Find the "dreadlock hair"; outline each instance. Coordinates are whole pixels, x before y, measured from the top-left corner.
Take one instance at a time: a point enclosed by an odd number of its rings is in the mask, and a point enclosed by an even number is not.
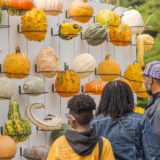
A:
[[[129,85],[124,82],[117,80],[116,81],[112,81],[108,83],[107,84],[104,88],[101,97],[100,102],[98,108],[97,112],[96,110],[96,115],[102,114],[106,116],[106,115],[110,115],[111,118],[115,119],[123,116],[127,113],[131,111],[133,111],[134,107],[134,101],[133,94],[129,86]]]
[[[78,94],[80,95],[76,95],[71,98],[68,102],[67,108],[71,109],[69,110],[75,115],[73,115],[77,121],[80,125],[85,125],[89,124],[93,117],[93,110],[97,109],[96,108],[96,105],[94,99],[92,98],[88,95],[82,94]]]

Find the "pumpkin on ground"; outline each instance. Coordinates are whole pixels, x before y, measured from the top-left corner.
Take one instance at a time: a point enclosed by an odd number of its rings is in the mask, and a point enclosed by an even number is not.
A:
[[[0,6],[3,8],[7,8],[8,10],[8,14],[12,16],[16,15],[21,16],[25,14],[26,10],[28,10],[32,9],[34,5],[32,0],[0,0]]]
[[[11,98],[13,95],[15,90],[13,82],[8,78],[6,77],[0,77],[0,99],[3,99],[3,97],[6,98]]]
[[[0,133],[0,160],[7,159],[5,160],[10,160],[16,155],[17,147],[15,142],[11,137],[6,135],[1,135]]]
[[[65,63],[65,69],[64,71],[59,73],[56,78],[55,85],[56,90],[61,97],[70,97],[78,93],[80,89],[80,81],[79,76],[75,71],[71,70],[69,70],[67,65]]]
[[[27,118],[35,125],[41,129],[46,130],[55,130],[60,129],[62,124],[62,120],[61,117],[57,116],[59,115],[54,115],[50,114],[46,116],[44,120],[39,119],[38,117],[34,115],[33,111],[34,109],[38,109],[45,108],[45,106],[43,104],[39,103],[32,103],[34,104],[29,104],[26,108],[25,113]]]
[[[138,106],[134,107],[134,110],[133,111],[138,113],[142,113],[143,115],[144,111],[144,108]]]
[[[48,78],[51,78],[55,76],[58,73],[54,71],[59,71],[60,69],[60,64],[58,58],[55,53],[54,49],[50,47],[45,47],[47,48],[40,49],[42,50],[38,53],[36,61],[38,70],[40,71],[44,71],[42,73],[42,75]],[[50,71],[52,72],[49,72]]]
[[[50,15],[57,16],[62,12],[63,8],[63,1],[61,0],[35,0],[35,8],[38,8],[43,10],[46,14],[46,15]]]
[[[143,72],[143,71],[140,65],[138,64],[129,64],[127,68],[124,73],[124,75],[125,79],[126,79],[130,82],[132,86],[134,91],[137,91],[142,85],[144,80],[143,75],[144,74],[139,74]]]
[[[80,55],[75,58],[71,63],[69,67],[69,69],[73,70],[77,72],[80,78],[86,78],[92,74],[93,71],[94,73],[96,66],[96,61],[94,57],[90,54],[86,53],[84,53]],[[78,73],[79,72],[81,73]]]
[[[84,1],[79,0],[75,0],[71,2],[69,6],[69,16],[73,19],[80,22],[85,23],[89,21],[93,15],[94,10],[92,6],[86,2],[88,1],[86,0],[82,0]]]
[[[18,46],[16,47],[16,51],[15,53],[11,53],[7,54],[4,60],[3,65],[3,72],[7,72],[5,74],[8,78],[12,78],[21,79],[27,77],[30,71],[31,64],[30,63],[29,56],[28,58],[27,54],[23,53],[20,52],[20,47]],[[8,74],[9,73],[11,74]]]
[[[77,36],[77,33],[81,32],[82,28],[81,27],[78,23],[73,22],[69,23],[64,22],[60,25],[59,30],[59,36],[63,39],[67,40],[72,39],[72,38]]]
[[[141,15],[140,12],[134,9],[130,9],[132,10],[127,11],[122,14],[121,20],[121,24],[126,24],[131,27],[132,34],[142,33],[141,32],[143,31],[144,27],[143,28],[144,23]]]
[[[32,41],[32,40],[35,41],[42,42],[40,41],[44,40],[46,35],[48,26],[47,21],[47,19],[45,13],[40,9],[35,8],[31,10],[26,12],[21,18],[21,30],[24,35],[25,36],[27,40]]]
[[[118,80],[124,82],[128,84],[131,90],[133,90],[133,88],[131,84],[127,79],[123,78],[119,78]]]
[[[113,11],[106,9],[104,9],[100,11],[99,12],[97,15],[96,19],[98,23],[106,24],[108,20],[109,24],[109,28],[116,27],[118,27],[119,26],[121,22],[119,14]]]
[[[132,39],[132,35],[131,30],[129,26],[125,24],[122,24],[118,27],[110,28],[109,31],[109,37],[112,44],[118,46],[127,46],[131,43]]]
[[[107,41],[108,35],[107,29],[108,27],[108,23],[104,25],[100,23],[94,23],[90,25],[86,30],[84,34],[84,37],[89,45],[94,46],[95,46],[102,44],[106,39]]]
[[[30,159],[37,160],[35,159],[43,160],[47,159],[47,158],[50,148],[48,145],[43,145],[45,146],[35,146],[24,148],[23,153],[23,157],[24,157],[28,160],[32,160]]]
[[[144,61],[143,60],[144,56],[144,52],[145,50],[149,50],[152,49],[152,48],[154,44],[154,38],[148,34],[139,34],[141,35],[137,36],[137,41],[136,39],[138,51],[138,65],[139,63],[142,67],[144,65]]]
[[[112,55],[108,54],[107,54],[104,61],[100,62],[98,65],[98,74],[100,74],[101,79],[108,82],[109,81],[113,80],[119,77],[121,73],[120,65],[119,64],[116,60],[112,59],[110,59],[108,58]],[[107,75],[102,75],[105,74]]]
[[[99,80],[94,80],[92,81],[91,81],[85,84],[84,88],[85,92],[90,93],[94,95],[100,95],[102,93],[104,86],[105,88],[106,82]]]
[[[16,143],[25,141],[27,138],[28,140],[28,138],[31,133],[31,126],[27,119],[22,117],[19,111],[19,103],[17,101],[13,100],[12,100],[9,105],[8,117],[8,121],[5,123],[4,127],[4,131],[6,135],[8,135],[14,139]]]
[[[149,98],[151,96],[146,92],[146,88],[144,84],[143,82],[140,88],[137,88],[136,93],[137,97],[145,98]]]
[[[43,79],[39,77],[35,76],[31,76],[27,78],[24,82],[23,86],[24,92],[29,94],[30,92],[31,94],[32,95],[38,95],[44,92],[45,90],[45,84]]]

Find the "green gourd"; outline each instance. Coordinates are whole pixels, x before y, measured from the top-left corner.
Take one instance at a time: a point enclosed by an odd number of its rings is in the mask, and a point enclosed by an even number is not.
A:
[[[8,135],[14,139],[16,143],[25,141],[27,138],[28,140],[28,138],[31,133],[31,126],[27,119],[22,117],[19,111],[19,103],[17,101],[13,100],[12,100],[9,105],[8,117],[8,121],[5,123],[4,127],[4,131],[6,135]]]
[[[44,80],[36,76],[31,76],[27,78],[24,83],[23,88],[25,93],[31,93],[31,95],[38,95],[44,92],[45,90],[45,85]]]
[[[108,23],[107,23],[104,25],[100,23],[94,23],[90,25],[86,30],[84,34],[84,37],[89,45],[94,46],[95,46],[102,44],[106,39],[107,41],[108,35],[107,29],[108,27]]]

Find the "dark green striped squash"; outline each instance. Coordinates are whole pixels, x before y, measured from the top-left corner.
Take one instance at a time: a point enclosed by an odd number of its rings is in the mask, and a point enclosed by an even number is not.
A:
[[[96,46],[102,44],[106,39],[107,41],[108,35],[107,29],[108,27],[108,23],[104,25],[105,24],[98,23],[94,23],[90,25],[86,30],[84,34],[84,39],[86,39],[86,40],[89,45]]]

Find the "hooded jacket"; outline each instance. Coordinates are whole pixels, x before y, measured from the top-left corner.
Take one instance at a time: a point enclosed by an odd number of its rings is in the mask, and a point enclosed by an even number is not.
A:
[[[149,102],[145,112],[146,115],[149,119],[152,125],[152,127],[156,137],[158,145],[160,146],[160,92],[157,93],[153,95],[152,96]]]
[[[81,132],[71,131],[67,131],[64,136],[59,137],[53,144],[50,150],[47,160],[98,160],[99,152],[99,137],[97,133],[92,129],[87,130],[89,131]],[[114,156],[112,150],[111,144],[110,143],[107,139],[103,138],[103,147],[102,151],[101,160],[114,160]]]

